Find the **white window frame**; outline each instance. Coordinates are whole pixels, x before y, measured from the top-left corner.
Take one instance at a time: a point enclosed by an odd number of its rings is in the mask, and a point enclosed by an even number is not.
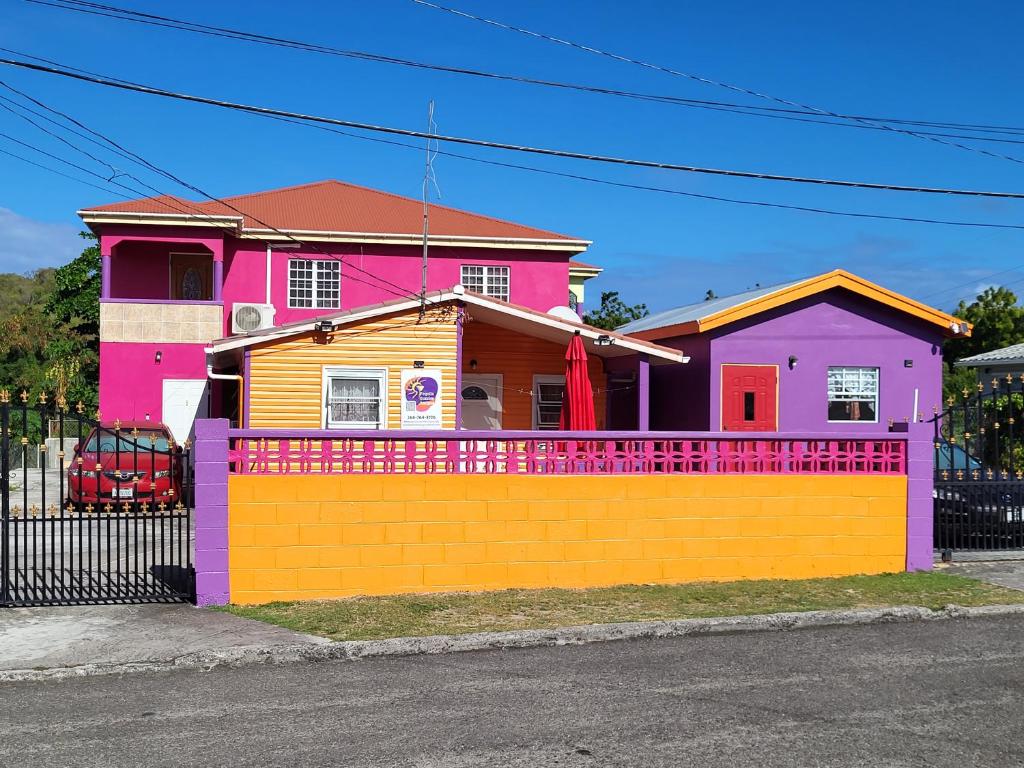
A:
[[[460,268],[460,283],[468,290],[508,302],[511,294],[511,266],[504,265],[462,264]],[[490,280],[495,277],[505,278],[505,295],[499,295],[493,292],[490,285]],[[479,287],[471,286],[467,283],[466,269],[481,270]]]
[[[387,368],[342,366],[324,366],[322,374],[322,392],[321,396],[322,420],[325,429],[352,430],[368,429],[372,430],[387,429],[388,413],[388,373]],[[380,407],[379,412],[380,422],[332,422],[330,416],[330,381],[336,378],[378,379],[379,383],[379,398]]]
[[[341,300],[341,262],[330,259],[289,258],[288,262],[287,283],[287,295],[288,309],[340,309]],[[311,264],[311,297],[307,299],[303,297],[297,298],[293,296],[292,267],[296,263]],[[321,281],[326,274],[332,281],[336,278],[336,289],[328,286],[327,290],[337,290],[337,295],[334,299],[323,302],[317,295],[321,287]],[[295,302],[307,300],[312,302],[307,306]]]
[[[564,375],[552,375],[536,374],[533,377],[532,392],[532,405],[531,409],[532,419],[532,429],[537,430],[552,431],[558,429],[558,426],[553,427],[543,427],[539,426],[540,389],[540,384],[559,384],[565,387],[566,381]]]
[[[839,402],[857,400],[863,401],[868,400],[874,400],[874,418],[853,420],[847,419],[827,419],[827,423],[844,424],[875,424],[879,423],[880,391],[880,370],[879,366],[835,365],[828,365],[826,372],[826,410],[832,402]],[[830,380],[832,371],[836,369],[846,371],[852,370],[859,371],[869,370],[875,372],[874,383],[874,392],[870,393],[865,390],[857,392],[839,393],[847,396],[834,398]]]

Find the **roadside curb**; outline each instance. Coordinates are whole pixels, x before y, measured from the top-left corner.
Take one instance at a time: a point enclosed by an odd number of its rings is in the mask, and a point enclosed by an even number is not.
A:
[[[698,619],[686,619],[591,625],[552,629],[543,629],[371,640],[265,646],[246,646],[207,650],[162,660],[155,659],[113,664],[89,664],[67,667],[0,671],[0,682],[56,680],[87,676],[195,669],[208,671],[220,667],[238,667],[256,664],[283,664],[300,662],[348,661],[376,658],[574,645],[613,641],[769,631],[785,631],[814,628],[953,619],[985,618],[1024,614],[1024,604],[965,607],[950,605],[936,611],[924,607],[906,606],[838,611],[813,611]]]

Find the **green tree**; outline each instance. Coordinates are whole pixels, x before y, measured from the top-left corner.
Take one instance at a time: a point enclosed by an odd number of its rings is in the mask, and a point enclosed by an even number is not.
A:
[[[620,299],[617,291],[601,292],[601,301],[599,309],[585,313],[584,322],[592,326],[609,330],[613,330],[625,324],[649,315],[649,310],[645,304],[628,305]]]
[[[1024,308],[1018,304],[1018,297],[1006,287],[989,287],[968,304],[961,300],[952,315],[973,324],[971,337],[958,336],[947,340],[943,347],[944,371],[944,392],[946,396],[958,394],[964,387],[973,388],[975,384],[975,375],[972,369],[954,368],[953,363],[957,360],[985,352],[1024,342]]]
[[[93,243],[69,264],[56,270],[43,268],[28,276],[0,275],[0,387],[29,391],[34,401],[41,391],[60,396],[71,403],[81,400],[89,406],[96,405],[98,385],[98,334],[100,279],[100,259],[98,247]],[[83,233],[84,239],[96,240],[92,233]]]

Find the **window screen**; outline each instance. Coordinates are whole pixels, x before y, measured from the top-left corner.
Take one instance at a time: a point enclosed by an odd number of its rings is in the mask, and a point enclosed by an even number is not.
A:
[[[505,301],[509,301],[510,289],[510,267],[501,266],[464,265],[461,268],[461,283],[467,290],[496,298]]]
[[[879,369],[874,367],[828,367],[828,420],[837,422],[856,421],[877,422],[879,379]]]
[[[384,371],[330,372],[327,378],[327,428],[381,428],[384,403],[383,396],[384,388]]]

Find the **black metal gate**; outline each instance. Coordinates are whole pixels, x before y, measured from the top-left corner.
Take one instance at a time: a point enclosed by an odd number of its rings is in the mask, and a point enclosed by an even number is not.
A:
[[[192,600],[194,591],[191,545],[192,470],[188,443],[178,447],[164,426],[148,422],[102,422],[85,417],[81,403],[71,411],[48,402],[45,393],[32,405],[24,391],[14,398],[4,389],[0,395],[0,606],[64,605]]]
[[[935,415],[934,547],[941,550],[999,550],[1024,549],[1024,397],[1024,376],[1007,375],[948,398],[945,411]]]

